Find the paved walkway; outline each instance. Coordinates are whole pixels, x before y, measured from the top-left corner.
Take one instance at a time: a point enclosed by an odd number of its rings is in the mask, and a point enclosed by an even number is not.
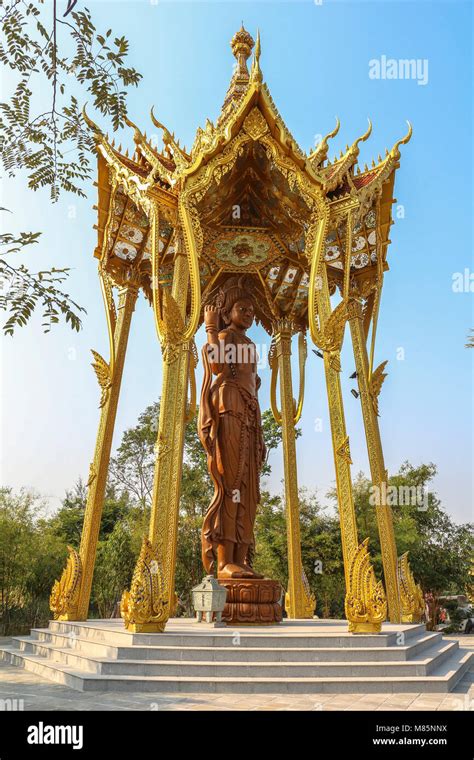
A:
[[[374,694],[324,694],[296,695],[194,694],[180,695],[163,693],[134,695],[108,692],[80,692],[52,682],[14,666],[8,665],[0,661],[0,711],[4,704],[2,700],[17,700],[18,709],[31,710],[107,710],[112,711],[127,710],[263,710],[267,711],[290,710],[309,710],[314,711],[337,710],[443,711],[448,710],[474,710],[474,667],[449,694],[440,693]],[[456,637],[462,647],[474,648],[474,636]],[[8,639],[0,638],[0,645],[8,643]]]

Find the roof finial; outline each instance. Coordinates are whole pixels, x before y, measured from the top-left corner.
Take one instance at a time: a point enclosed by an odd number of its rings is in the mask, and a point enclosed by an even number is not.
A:
[[[334,129],[324,136],[315,149],[308,157],[314,166],[318,166],[324,162],[327,158],[328,152],[328,141],[333,138],[338,134],[340,127],[340,122],[338,117],[336,115],[336,125]]]
[[[247,89],[250,79],[247,65],[247,61],[254,46],[254,41],[252,37],[245,29],[242,21],[242,27],[234,36],[231,41],[231,48],[236,60],[232,77],[217,124],[221,124],[233,110],[235,106],[242,98],[243,94]]]
[[[406,135],[401,139],[397,141],[390,152],[390,157],[397,159],[400,157],[399,145],[406,144],[410,141],[413,131],[411,123],[407,120],[408,127],[408,131]]]
[[[359,148],[359,143],[364,142],[369,138],[371,134],[373,129],[371,120],[368,116],[368,127],[365,133],[361,136],[356,139],[350,147],[347,153],[352,155],[353,157],[357,157],[360,151]]]
[[[257,29],[257,37],[256,42],[253,63],[252,61],[251,77],[250,77],[253,82],[261,82],[263,78],[260,66],[261,45],[260,38],[260,33]]]
[[[245,29],[242,22],[241,28],[234,36],[231,41],[231,48],[234,55],[237,60],[237,76],[239,77],[248,78],[248,71],[246,62],[249,57],[254,46],[254,41],[251,35]]]
[[[86,107],[87,103],[85,103],[82,110],[82,114],[83,118],[87,125],[94,133],[96,139],[100,139],[104,137],[104,135],[102,131],[99,127],[88,115],[86,111]]]
[[[364,142],[368,139],[372,132],[372,123],[370,118],[368,116],[368,127],[365,133],[355,141],[354,146],[355,147],[357,147],[359,142]]]

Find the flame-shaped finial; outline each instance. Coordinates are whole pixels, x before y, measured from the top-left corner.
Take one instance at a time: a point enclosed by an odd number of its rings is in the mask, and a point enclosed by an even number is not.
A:
[[[154,106],[152,106],[150,113],[151,119],[154,125],[159,129],[163,130],[163,142],[166,146],[174,141],[168,129],[160,122],[156,118],[154,114]]]
[[[410,140],[412,136],[413,131],[411,123],[407,119],[408,130],[406,135],[401,139],[396,142],[389,154],[392,158],[399,159],[400,155],[399,147],[403,144],[407,144]]]
[[[258,29],[255,48],[254,57],[252,64],[251,75],[251,81],[256,82],[261,82],[263,78],[260,66],[261,44],[260,37],[260,33]]]
[[[82,110],[82,114],[83,118],[87,125],[95,134],[96,138],[100,139],[104,137],[104,135],[102,131],[99,127],[88,115],[86,111],[86,107],[87,103],[85,103]]]
[[[340,127],[340,120],[336,115],[336,125],[334,129],[325,135],[316,148],[308,157],[311,162],[315,165],[319,165],[325,161],[327,157],[329,145],[328,144],[329,140],[333,138],[338,134]]]
[[[368,139],[371,134],[373,129],[371,120],[368,116],[368,127],[365,133],[360,137],[356,140],[353,147],[357,147],[359,142],[364,142]]]

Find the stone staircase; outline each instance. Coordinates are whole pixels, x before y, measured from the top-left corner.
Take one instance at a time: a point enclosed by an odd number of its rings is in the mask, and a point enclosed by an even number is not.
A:
[[[459,648],[458,642],[444,639],[440,633],[427,632],[424,625],[384,625],[380,635],[352,635],[347,632],[347,623],[337,620],[285,620],[281,625],[262,627],[218,628],[186,619],[170,620],[163,634],[134,634],[126,631],[121,619],[78,622],[51,621],[47,629],[32,629],[30,636],[14,637],[10,645],[0,648],[0,658],[52,681],[83,691],[234,693],[332,693],[449,692],[474,662],[474,652]]]

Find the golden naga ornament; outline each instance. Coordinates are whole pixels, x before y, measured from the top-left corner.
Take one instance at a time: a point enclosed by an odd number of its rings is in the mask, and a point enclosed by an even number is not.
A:
[[[144,537],[139,557],[133,574],[130,591],[125,590],[122,596],[120,608],[121,615],[128,630],[134,632],[163,632],[170,613],[169,602],[167,596],[162,568],[148,538]]]
[[[341,368],[340,359],[340,351],[342,346],[347,318],[347,302],[341,301],[328,317],[322,330],[315,325],[313,327],[313,341],[318,348],[324,351],[328,352],[330,365],[335,371],[340,372]]]
[[[95,372],[101,391],[101,397],[99,405],[101,409],[106,403],[108,398],[112,380],[109,364],[107,363],[99,353],[92,349],[91,349],[94,359],[92,366]]]
[[[304,570],[304,568],[302,568],[301,576],[303,589],[303,614],[300,616],[304,619],[312,619],[314,615],[317,601],[315,595],[311,590],[308,579]],[[286,591],[285,598],[285,610],[289,616],[291,609],[291,605],[290,594]]]
[[[402,615],[402,623],[420,623],[423,617],[425,610],[425,606],[423,594],[421,587],[415,581],[408,560],[408,552],[406,552],[398,558],[398,573]]]
[[[387,373],[384,371],[387,364],[387,359],[374,370],[370,378],[369,387],[370,394],[375,414],[379,417],[378,395],[379,396],[381,388],[386,377],[387,377]]]
[[[353,633],[379,633],[381,629],[381,624],[385,621],[387,613],[387,604],[382,581],[377,581],[375,575],[373,567],[370,562],[370,556],[368,550],[368,537],[356,548],[350,566],[348,589],[345,600],[345,611],[349,626],[349,631]]]
[[[69,555],[64,569],[60,579],[55,581],[53,587],[50,597],[50,608],[53,613],[55,619],[60,620],[75,619],[76,613],[82,573],[82,569],[81,560],[78,552],[73,547],[67,546]]]

